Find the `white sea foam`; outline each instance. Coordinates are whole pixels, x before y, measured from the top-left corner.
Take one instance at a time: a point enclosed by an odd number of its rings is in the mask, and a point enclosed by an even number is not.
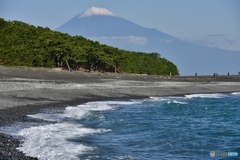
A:
[[[122,105],[126,105],[141,104],[146,100],[132,100],[130,101],[113,101],[91,102],[87,103],[73,107],[72,106],[66,107],[66,108],[63,114],[57,113],[52,114],[48,113],[41,113],[33,115],[29,115],[29,117],[34,118],[46,120],[46,121],[57,122],[53,124],[47,124],[39,126],[28,126],[27,128],[21,129],[16,130],[15,135],[23,137],[23,144],[17,149],[29,156],[36,157],[41,160],[45,160],[47,159],[51,160],[60,159],[79,159],[79,155],[87,153],[94,151],[95,148],[79,142],[78,143],[74,142],[74,139],[82,139],[87,136],[93,134],[97,134],[112,131],[108,129],[98,129],[88,128],[73,119],[78,120],[87,117],[95,112],[98,112],[110,110],[114,110],[117,106]],[[176,100],[172,103],[183,103]],[[101,118],[102,114],[98,116]]]
[[[117,109],[113,106],[116,105],[127,105],[140,104],[144,101],[143,100],[139,101],[137,100],[134,100],[130,101],[111,101],[93,102],[89,102],[85,104],[79,105],[76,107],[66,107],[64,114],[65,118],[66,117],[77,119],[80,119],[91,114],[91,112],[101,111],[112,110]]]
[[[18,149],[23,152],[27,155],[39,158],[44,160],[47,159],[51,160],[60,159],[79,159],[77,156],[95,149],[92,147],[70,141],[69,139],[82,138],[90,134],[94,134],[107,132],[112,130],[106,129],[96,129],[88,128],[71,119],[81,119],[95,112],[111,110],[115,107],[108,104],[124,104],[124,102],[112,101],[108,102],[91,102],[81,105],[74,107],[66,107],[66,108],[63,114],[55,114],[41,113],[33,115],[29,115],[29,117],[34,118],[57,122],[58,123],[44,125],[40,126],[34,126],[25,128],[17,131],[13,134],[24,138],[24,142]]]
[[[82,144],[72,142],[67,139],[80,138],[90,134],[105,132],[109,130],[100,129],[96,129],[86,128],[79,124],[61,123],[56,123],[58,124],[53,124],[41,126],[36,127],[26,128],[18,132],[17,135],[24,137],[24,142],[21,147],[17,148],[21,151],[30,156],[36,157],[43,160],[47,159],[51,160],[60,159],[79,159],[77,156],[86,152],[93,150],[93,148]]]
[[[161,97],[150,97],[150,100],[153,101],[167,101],[168,99]]]
[[[90,102],[80,105],[76,106],[72,106],[66,107],[64,113],[62,114],[56,114],[40,113],[33,115],[28,115],[28,117],[39,119],[42,119],[47,121],[60,122],[64,120],[66,118],[82,119],[83,118],[86,116],[90,115],[92,111],[100,111],[113,110],[114,108],[107,104],[121,104],[121,102],[118,102],[110,101],[108,102]],[[124,102],[123,103],[124,105]]]
[[[187,102],[177,101],[178,100],[173,100],[172,103],[179,104],[189,104]]]
[[[83,118],[88,115],[91,114],[92,111],[100,111],[111,110],[114,108],[112,107],[105,102],[90,102],[82,105],[78,105],[77,107],[66,107],[64,114],[65,117],[71,117],[69,118],[79,119]]]
[[[233,92],[232,95],[240,95],[240,92]]]
[[[197,94],[185,95],[185,97],[190,99],[191,98],[222,98],[226,97],[226,95],[217,93],[218,94]]]
[[[150,97],[150,101],[154,101],[166,103],[171,104],[179,104],[184,105],[189,103],[182,101],[183,100],[187,99],[184,97],[163,97],[165,98],[161,97]]]

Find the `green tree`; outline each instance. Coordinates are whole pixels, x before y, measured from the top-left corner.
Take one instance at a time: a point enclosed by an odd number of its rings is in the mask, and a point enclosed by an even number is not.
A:
[[[7,65],[31,66],[38,67],[64,67],[79,68],[79,67],[87,69],[91,72],[92,70],[104,72],[103,71],[125,73],[150,74],[167,75],[171,73],[178,76],[178,69],[174,64],[166,59],[161,57],[159,53],[154,53],[132,52],[105,45],[101,45],[99,42],[95,42],[80,36],[72,36],[63,33],[52,31],[48,28],[45,28],[40,26],[36,27],[19,21],[6,21],[0,17],[0,65]]]

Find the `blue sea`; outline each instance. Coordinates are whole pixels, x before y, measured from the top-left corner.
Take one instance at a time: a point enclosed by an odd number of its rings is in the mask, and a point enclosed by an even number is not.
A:
[[[232,93],[230,94],[201,94],[187,95],[183,97],[152,97],[144,99],[138,99],[123,101],[107,101],[91,102],[75,106],[66,107],[64,111],[47,110],[34,115],[28,115],[28,121],[17,123],[0,129],[3,132],[20,137],[24,141],[18,149],[27,155],[37,157],[42,160],[79,160],[77,159],[104,160],[181,160],[190,159],[194,160],[215,159],[240,159],[237,155],[240,154],[240,93]],[[228,152],[234,153],[233,156],[226,156]],[[211,151],[215,153],[214,157],[209,156]]]

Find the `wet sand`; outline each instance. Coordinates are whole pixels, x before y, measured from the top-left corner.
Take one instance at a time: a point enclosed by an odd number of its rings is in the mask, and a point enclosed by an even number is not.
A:
[[[97,73],[90,73],[82,71],[78,71],[70,72],[58,70],[38,68],[14,67],[6,67],[0,66],[0,126],[8,125],[15,122],[24,120],[28,114],[32,114],[40,112],[45,109],[63,109],[67,106],[72,105],[76,105],[90,101],[105,100],[111,99],[112,100],[142,98],[153,96],[183,96],[187,94],[210,93],[219,93],[240,92],[240,76],[220,76],[216,77],[210,76],[166,76],[123,74],[113,74],[109,73],[105,74]]]

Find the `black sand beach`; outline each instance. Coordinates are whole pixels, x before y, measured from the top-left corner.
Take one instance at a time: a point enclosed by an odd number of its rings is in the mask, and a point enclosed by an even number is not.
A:
[[[62,110],[67,106],[72,105],[72,106],[91,101],[122,99],[128,99],[141,98],[153,96],[180,96],[188,94],[205,93],[219,93],[240,92],[240,76],[237,75],[233,76],[220,76],[216,77],[210,76],[157,76],[126,74],[109,74],[81,72],[70,72],[52,69],[16,67],[8,67],[0,66],[0,125],[2,126],[9,125],[15,122],[26,120],[26,115],[40,112],[45,109],[57,109]],[[0,159],[27,159],[23,154],[14,149],[20,144],[18,140],[11,136],[5,135],[0,133]],[[28,159],[35,159],[29,157]]]

